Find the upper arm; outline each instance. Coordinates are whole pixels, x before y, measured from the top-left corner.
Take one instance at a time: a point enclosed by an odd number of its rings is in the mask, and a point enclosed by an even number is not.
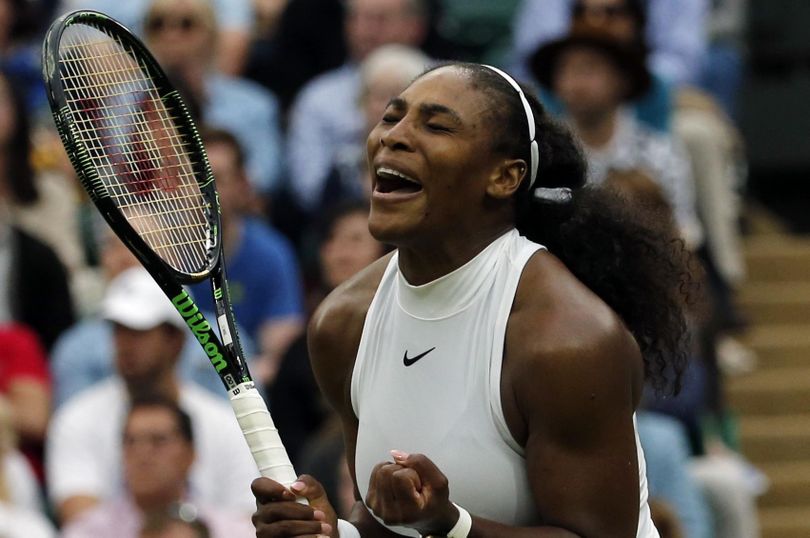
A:
[[[321,391],[341,421],[347,460],[357,495],[354,459],[358,425],[358,419],[351,404],[351,378],[367,312],[391,255],[389,254],[376,261],[333,291],[314,313],[308,327],[308,347],[314,375]]]
[[[640,359],[638,348],[620,324],[616,322],[595,327],[579,326],[576,333],[567,335],[571,344],[531,350],[513,373],[512,380],[515,397],[526,427],[526,460],[530,483],[543,524],[562,527],[585,537],[597,536],[601,538],[635,536],[639,512],[639,480],[636,441],[633,417],[635,403],[634,380]]]
[[[337,304],[327,299],[314,314],[308,328],[308,347],[314,375],[323,395],[340,420],[347,462],[355,487],[355,497],[357,492],[354,464],[354,459],[358,425],[358,421],[351,404],[351,380],[356,352],[362,330],[362,321],[358,331],[358,321],[352,319],[351,309],[345,304]]]

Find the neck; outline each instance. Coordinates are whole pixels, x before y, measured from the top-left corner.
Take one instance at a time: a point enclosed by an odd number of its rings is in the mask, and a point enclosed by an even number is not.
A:
[[[513,223],[506,223],[499,227],[494,227],[478,234],[465,237],[462,241],[442,241],[426,246],[404,246],[399,248],[399,268],[406,280],[413,285],[420,285],[430,282],[450,273],[468,262],[499,237],[514,227]]]
[[[574,123],[577,133],[582,141],[587,147],[597,149],[606,146],[612,139],[616,129],[619,109],[615,108],[602,113],[587,115],[582,115],[574,118]]]
[[[185,497],[185,486],[182,486],[168,491],[152,492],[147,495],[141,495],[133,494],[133,500],[138,509],[145,514],[154,513],[165,513],[171,505],[182,501]]]
[[[169,399],[175,402],[179,400],[180,387],[174,375],[167,373],[150,379],[148,383],[141,379],[134,379],[126,382],[127,391],[131,399],[135,399],[139,396],[143,395],[152,396],[158,396]]]

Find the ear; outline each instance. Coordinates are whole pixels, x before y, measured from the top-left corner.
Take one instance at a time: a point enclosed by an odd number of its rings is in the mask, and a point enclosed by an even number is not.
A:
[[[492,174],[489,179],[486,192],[491,197],[497,199],[507,199],[513,196],[524,179],[527,179],[528,167],[525,161],[521,159],[513,159],[504,161],[494,169]]]

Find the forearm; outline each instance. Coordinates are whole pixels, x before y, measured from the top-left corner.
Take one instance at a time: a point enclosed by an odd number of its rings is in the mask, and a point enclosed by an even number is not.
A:
[[[584,538],[577,534],[561,528],[545,526],[537,527],[517,527],[499,523],[483,518],[473,516],[473,526],[467,538]],[[402,536],[387,529],[374,518],[362,502],[358,501],[354,506],[349,520],[358,530],[361,538],[394,538]],[[436,538],[443,536],[437,533]]]
[[[482,518],[473,516],[473,524],[470,532],[467,538],[585,538],[580,535],[565,529],[558,527],[545,526],[533,527],[517,527],[506,525]]]
[[[362,501],[357,501],[353,507],[348,521],[358,529],[359,533],[362,538],[401,538],[401,535],[392,532],[379,523],[370,513]],[[346,538],[342,536],[339,538]]]

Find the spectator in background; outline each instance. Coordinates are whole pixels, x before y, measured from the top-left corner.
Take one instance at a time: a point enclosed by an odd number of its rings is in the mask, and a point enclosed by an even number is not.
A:
[[[23,99],[23,89],[15,78],[11,77],[6,70],[0,70],[0,202],[7,207],[13,223],[50,247],[57,255],[68,272],[70,288],[74,297],[81,297],[80,280],[88,269],[82,248],[79,226],[79,206],[78,187],[72,178],[57,170],[35,170],[32,163],[32,135],[30,127],[31,115],[27,112]],[[65,151],[59,146],[58,151]]]
[[[346,5],[345,32],[350,58],[343,66],[319,76],[303,87],[291,110],[288,138],[288,152],[291,193],[302,209],[309,214],[317,210],[322,199],[327,179],[334,166],[341,147],[354,145],[365,136],[366,122],[359,108],[361,84],[360,64],[369,54],[382,45],[395,43],[416,47],[421,45],[427,33],[426,7],[423,0],[349,0]]]
[[[53,504],[62,522],[67,523],[100,502],[114,498],[122,491],[121,433],[129,402],[141,396],[156,396],[173,400],[192,417],[194,436],[197,441],[197,458],[190,472],[190,487],[199,501],[247,514],[256,508],[248,484],[258,473],[230,406],[193,384],[178,379],[175,370],[187,329],[184,321],[144,268],[130,268],[111,282],[103,303],[103,316],[113,324],[117,377],[99,383],[66,402],[54,415],[49,428],[46,444],[47,483]]]
[[[368,228],[369,204],[364,201],[349,201],[338,204],[326,213],[318,227],[317,236],[318,252],[317,275],[308,300],[311,312],[331,291],[380,257],[385,253],[385,246],[372,237]],[[268,394],[274,420],[293,463],[297,465],[302,450],[313,435],[324,425],[329,413],[315,381],[311,368],[306,336],[302,334],[291,346],[281,361],[278,377]]]
[[[578,0],[572,7],[571,26],[585,24],[604,28],[606,32],[631,47],[639,49],[640,53],[646,53],[648,47],[644,35],[644,30],[647,24],[647,12],[644,7],[643,0]],[[671,127],[671,118],[673,111],[673,85],[654,72],[650,72],[650,84],[643,92],[626,105],[634,111],[638,120],[658,130],[668,132]],[[554,94],[545,88],[541,95],[545,105],[556,114],[561,114],[565,107]]]
[[[207,525],[201,521],[196,519],[188,519],[187,516],[179,514],[169,514],[163,515],[153,518],[146,522],[137,538],[210,538],[211,535]]]
[[[742,322],[733,304],[732,291],[742,281],[744,274],[739,223],[741,204],[739,193],[744,163],[740,138],[734,126],[718,105],[706,94],[692,87],[676,87],[651,72],[651,86],[640,96],[624,105],[628,110],[632,109],[639,122],[667,132],[682,141],[688,155],[695,189],[696,212],[706,237],[698,251],[708,274],[707,285],[713,296],[714,312],[711,323],[716,334],[707,338],[706,354],[714,354],[715,346],[720,360],[727,370],[748,372],[755,365],[756,356],[732,337],[730,332],[739,328]],[[572,25],[598,27],[628,46],[643,50],[647,48],[643,32],[648,16],[642,0],[578,0],[574,5]],[[558,114],[564,111],[564,105],[548,90],[544,98]]]
[[[693,357],[683,378],[683,388],[676,398],[660,398],[647,391],[642,403],[643,411],[638,414],[639,434],[648,456],[650,490],[672,502],[690,536],[710,536],[716,538],[759,538],[759,529],[756,510],[756,495],[760,493],[754,485],[762,475],[705,427],[707,420],[725,411],[722,401],[722,380],[712,373],[711,362],[703,355],[704,351],[693,337]],[[672,210],[661,189],[649,176],[638,170],[611,173],[605,184],[639,211],[673,222]],[[696,337],[707,317],[706,306],[699,301],[690,305],[690,322]],[[706,506],[696,506],[689,483],[698,484],[703,494]],[[682,466],[686,457],[688,476],[674,475],[673,469]],[[710,528],[706,528],[706,508],[710,513]],[[703,274],[698,272],[693,276],[702,282]],[[687,437],[692,449],[687,451]]]
[[[212,59],[222,73],[235,76],[241,74],[247,57],[250,39],[250,27],[253,17],[251,0],[211,0],[218,26],[217,39],[211,52]],[[120,21],[127,27],[140,34],[144,31],[144,18],[152,0],[61,0],[58,10],[62,13],[79,9],[91,9],[103,12]]]
[[[6,209],[0,203],[0,323],[13,321],[26,325],[32,329],[48,351],[60,334],[74,322],[74,312],[66,272],[56,255],[48,246],[20,229],[10,224]]]
[[[171,400],[153,397],[133,400],[128,412],[122,433],[123,471],[126,487],[122,495],[84,513],[64,529],[63,538],[97,538],[101,537],[138,538],[145,535],[157,537],[175,536],[169,532],[171,522],[184,520],[171,515],[185,516],[186,521],[195,520],[208,531],[210,538],[247,538],[254,535],[249,517],[244,514],[234,514],[204,505],[198,507],[195,492],[189,488],[190,473],[197,451],[192,421],[189,415]]]
[[[691,456],[685,434],[682,427],[676,420],[659,414],[641,411],[637,413],[638,435],[645,452],[647,474],[650,496],[660,502],[664,502],[672,511],[677,520],[677,526],[682,529],[684,538],[713,538],[712,520],[710,510],[699,484],[690,473]],[[656,518],[652,503],[653,519],[660,531],[662,527]]]
[[[74,311],[67,273],[63,264],[48,242],[57,242],[46,230],[59,232],[70,227],[47,212],[39,214],[39,220],[25,217],[32,205],[37,204],[42,193],[34,179],[29,160],[30,146],[25,109],[17,98],[9,78],[0,73],[0,323],[15,321],[32,328],[48,350],[61,332],[73,323]],[[66,241],[72,240],[69,233],[66,237],[59,235]],[[61,211],[57,209],[55,214],[62,215]],[[48,204],[55,203],[50,198]]]
[[[747,24],[748,0],[713,0],[708,24],[709,47],[705,57],[702,78],[699,84],[714,97],[729,117],[736,120],[738,116],[738,95],[745,73],[744,58]]]
[[[279,130],[279,112],[276,98],[268,91],[252,81],[224,74],[215,68],[212,59],[220,31],[215,12],[209,0],[151,0],[144,21],[144,36],[150,49],[170,76],[179,80],[180,84],[200,107],[202,123],[226,129],[234,133],[245,150],[248,175],[251,183],[260,194],[265,195],[277,187],[282,166],[281,136]]]
[[[203,139],[215,178],[219,194],[224,253],[233,308],[236,317],[250,338],[256,343],[258,354],[250,368],[254,377],[261,384],[270,384],[274,378],[281,358],[288,347],[304,330],[304,315],[301,278],[294,250],[285,237],[262,221],[249,215],[254,195],[246,178],[243,155],[239,141],[227,131],[211,130],[203,133]],[[191,287],[202,310],[213,311],[214,307],[209,284],[204,283]]]
[[[649,69],[674,85],[697,83],[701,74],[706,46],[706,29],[709,0],[642,0],[649,11],[648,22],[644,31],[651,50],[648,62]],[[528,59],[539,46],[566,35],[571,24],[573,7],[580,0],[523,0],[522,6],[518,8],[515,19],[514,41],[512,59],[517,74],[524,75],[529,67]],[[610,6],[603,10],[603,18],[619,16],[621,12]],[[612,0],[607,0],[602,4],[612,4]]]
[[[20,450],[18,428],[18,410],[14,408],[14,403],[0,397],[0,503],[34,513],[44,513],[44,506],[41,495],[39,482],[29,462]]]
[[[346,60],[346,48],[342,28],[344,16],[344,0],[254,0],[257,19],[253,39],[245,72],[246,76],[264,85],[277,95],[284,111],[288,110],[300,88],[312,78],[326,71],[337,68]]]
[[[756,366],[756,354],[732,336],[746,324],[734,303],[734,293],[745,280],[746,272],[742,244],[742,231],[740,225],[743,205],[742,194],[746,161],[742,140],[736,128],[717,103],[706,94],[694,89],[683,89],[677,95],[677,108],[673,120],[673,129],[684,143],[689,154],[695,183],[697,210],[706,235],[704,245],[698,252],[707,273],[706,285],[712,300],[712,310],[707,333],[705,353],[714,353],[723,369],[731,373],[746,373]]]
[[[20,448],[39,477],[42,477],[42,451],[51,408],[50,378],[45,353],[35,334],[24,326],[18,324],[0,325],[0,395],[0,399],[8,408],[12,428]]]
[[[38,36],[38,29],[35,25],[41,8],[34,2],[23,0],[0,0],[0,65],[5,73],[10,74],[17,79],[24,90],[22,94],[24,98],[20,103],[34,119],[47,112],[47,98],[42,80],[39,42],[31,38]]]
[[[566,118],[582,142],[589,167],[589,182],[602,183],[610,170],[642,169],[646,171],[663,189],[673,207],[680,234],[690,248],[696,250],[703,242],[703,232],[696,215],[693,180],[688,156],[678,141],[664,133],[658,133],[640,123],[626,108],[624,104],[648,90],[651,79],[645,64],[643,52],[618,39],[603,27],[583,21],[573,27],[567,36],[542,46],[532,57],[532,69],[537,80],[556,94],[564,105]]]
[[[5,538],[51,538],[56,536],[52,526],[42,511],[43,507],[39,496],[38,483],[25,459],[16,449],[16,437],[13,424],[12,411],[5,402],[0,401],[0,534]]]
[[[113,329],[97,309],[83,318],[64,332],[57,341],[51,353],[50,367],[53,374],[54,408],[57,409],[78,393],[107,378],[115,375]],[[179,377],[193,382],[220,397],[226,397],[221,381],[191,332],[186,332],[186,339],[179,361]],[[104,223],[96,221],[99,229],[100,262],[101,268],[99,279],[106,284],[127,269],[138,266],[136,258],[114,233]],[[252,354],[254,347],[249,338],[242,338],[243,347],[248,356]],[[204,289],[206,295],[211,292]]]
[[[380,119],[390,99],[398,94],[430,65],[432,60],[418,49],[396,44],[382,45],[370,53],[360,66],[359,112],[364,121],[363,134],[351,143],[347,143],[335,148],[335,159],[332,170],[326,180],[321,199],[318,205],[319,212],[326,211],[342,200],[368,200],[371,193],[371,178],[368,170],[365,146],[366,135]]]

